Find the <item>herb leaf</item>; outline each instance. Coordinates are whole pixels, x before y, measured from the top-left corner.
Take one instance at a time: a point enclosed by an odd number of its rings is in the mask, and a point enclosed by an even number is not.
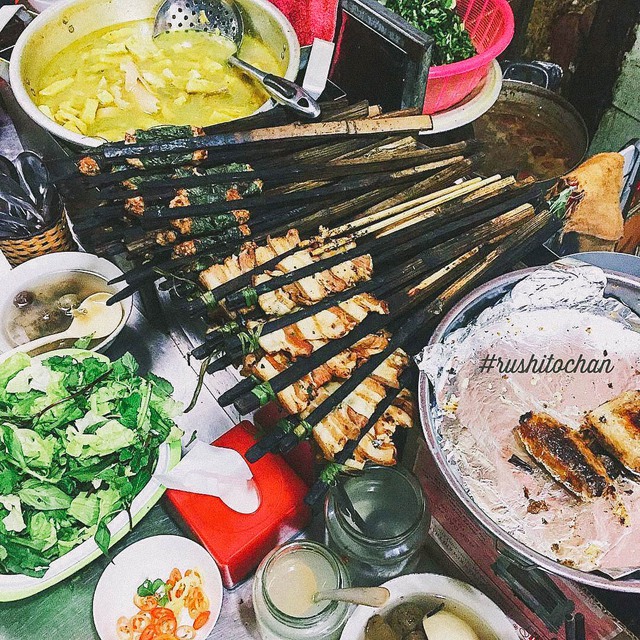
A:
[[[432,58],[432,65],[444,65],[468,59],[476,54],[476,50],[462,20],[455,11],[455,0],[388,0],[384,3],[387,8],[400,16],[414,26],[430,35],[434,40],[434,47]]]

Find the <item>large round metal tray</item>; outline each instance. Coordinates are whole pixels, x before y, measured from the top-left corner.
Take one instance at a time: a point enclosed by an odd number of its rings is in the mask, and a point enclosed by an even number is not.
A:
[[[473,500],[465,490],[462,479],[456,469],[448,464],[441,447],[440,437],[437,433],[433,417],[435,398],[426,374],[421,372],[419,382],[419,408],[422,426],[426,441],[434,458],[439,470],[462,503],[474,518],[494,537],[519,555],[523,563],[583,584],[604,589],[623,592],[640,593],[640,569],[629,576],[615,580],[599,572],[585,572],[567,567],[531,549],[510,535],[491,519]],[[529,268],[501,276],[476,289],[460,301],[442,320],[431,337],[429,344],[440,342],[450,333],[466,325],[477,317],[481,312],[494,304],[514,287],[517,282],[534,272],[538,268]],[[640,292],[640,279],[604,269],[610,282],[634,293]]]

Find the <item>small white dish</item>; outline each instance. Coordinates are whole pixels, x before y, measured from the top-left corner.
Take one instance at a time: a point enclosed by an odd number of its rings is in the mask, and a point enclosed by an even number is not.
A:
[[[432,129],[425,132],[427,135],[443,133],[469,124],[487,112],[498,99],[502,86],[502,72],[498,62],[494,61],[490,67],[484,80],[464,101],[444,111],[432,115]]]
[[[89,253],[79,252],[59,252],[45,255],[32,259],[12,269],[5,277],[5,283],[0,289],[0,322],[4,322],[5,309],[12,304],[14,296],[26,287],[34,285],[40,277],[75,271],[87,272],[105,280],[105,290],[116,292],[125,287],[127,283],[123,282],[107,286],[107,282],[119,276],[123,273],[116,265],[105,259]],[[132,297],[128,297],[121,302],[123,313],[122,320],[114,331],[97,345],[93,350],[101,352],[107,349],[126,325],[133,307]],[[8,341],[4,327],[0,327],[0,354],[17,346]]]
[[[341,640],[364,640],[366,626],[370,618],[377,614],[385,616],[403,602],[419,601],[421,597],[441,597],[450,605],[448,609],[454,613],[462,614],[465,610],[492,632],[484,634],[480,628],[474,630],[480,636],[480,640],[519,640],[519,635],[512,623],[502,611],[486,596],[474,587],[461,581],[445,576],[433,574],[410,574],[393,579],[381,585],[390,590],[390,599],[384,607],[376,608],[358,606],[350,618],[341,636]]]
[[[208,621],[196,634],[196,640],[203,640],[207,638],[217,621],[222,607],[223,589],[220,572],[212,557],[202,546],[184,537],[172,535],[160,535],[143,539],[131,545],[118,554],[104,571],[96,587],[93,602],[93,616],[96,629],[101,640],[118,640],[116,629],[117,620],[122,616],[132,617],[138,611],[133,602],[133,598],[139,585],[147,579],[154,580],[158,578],[166,580],[174,567],[179,569],[183,574],[188,569],[198,569],[203,577],[204,591],[209,599],[211,614]]]

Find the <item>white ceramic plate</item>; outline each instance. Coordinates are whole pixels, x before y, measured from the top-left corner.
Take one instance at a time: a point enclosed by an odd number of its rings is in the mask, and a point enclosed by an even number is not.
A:
[[[101,640],[118,640],[116,633],[116,622],[122,616],[132,617],[138,610],[132,602],[138,586],[148,579],[167,579],[174,566],[184,573],[188,569],[198,569],[203,577],[205,593],[209,599],[211,615],[206,625],[197,631],[196,640],[203,640],[207,638],[217,621],[222,607],[223,591],[221,576],[218,568],[211,556],[203,547],[187,538],[170,535],[159,535],[141,540],[124,549],[104,571],[96,587],[93,602],[93,614],[95,626]]]
[[[484,82],[461,103],[445,111],[432,115],[433,129],[424,132],[428,135],[446,132],[471,123],[489,110],[497,100],[502,87],[502,72],[498,62],[494,61],[490,67]]]
[[[8,305],[12,305],[13,297],[27,286],[35,285],[40,277],[74,271],[84,271],[98,276],[105,280],[105,289],[115,292],[125,287],[127,283],[119,283],[106,287],[107,282],[121,275],[122,271],[115,265],[109,261],[92,254],[80,252],[60,252],[37,257],[18,266],[4,276],[5,283],[0,289],[0,322]],[[127,323],[132,310],[133,303],[130,297],[121,302],[123,313],[122,320],[114,331],[96,346],[94,350],[103,351],[111,344]],[[12,349],[15,345],[9,343],[3,326],[0,330],[0,353]]]
[[[0,575],[0,602],[14,601],[26,598],[45,590],[72,575],[102,555],[94,540],[90,538],[53,562],[42,578],[35,578],[23,575]],[[156,474],[165,473],[175,466],[181,457],[181,444],[179,440],[168,444],[161,445],[157,464],[151,480],[132,502],[131,515],[133,527],[137,524],[161,498],[165,489],[156,478]],[[129,516],[126,511],[122,511],[108,525],[111,536],[111,546],[124,537],[130,530]],[[97,357],[109,360],[106,356],[89,351],[82,351],[75,349],[58,350],[43,354],[39,358],[45,358],[55,355],[73,354],[77,357]]]
[[[518,640],[519,636],[514,626],[502,611],[487,597],[474,587],[458,580],[441,575],[429,574],[413,574],[398,577],[382,585],[389,589],[391,595],[389,601],[384,607],[376,609],[370,607],[358,606],[348,622],[341,636],[341,640],[364,640],[364,634],[367,622],[375,614],[385,615],[404,601],[414,599],[420,596],[441,596],[452,604],[450,610],[455,613],[455,603],[469,610],[492,630],[494,637],[500,640]]]

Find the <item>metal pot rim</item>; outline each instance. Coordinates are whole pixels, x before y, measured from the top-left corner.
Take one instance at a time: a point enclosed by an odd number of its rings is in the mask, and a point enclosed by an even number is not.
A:
[[[479,524],[498,541],[502,543],[508,548],[516,551],[521,560],[526,560],[527,568],[539,568],[547,572],[579,583],[612,591],[640,593],[640,578],[622,578],[615,580],[603,574],[595,572],[585,572],[565,566],[533,550],[509,534],[490,518],[473,500],[466,491],[459,477],[448,463],[438,441],[431,408],[432,397],[429,380],[424,372],[420,372],[419,378],[418,401],[422,429],[426,442],[439,470],[464,507]],[[429,345],[442,341],[450,331],[454,330],[453,324],[462,314],[489,297],[490,293],[506,292],[522,279],[536,271],[540,267],[531,267],[500,276],[479,287],[460,300],[442,319],[429,340]],[[612,282],[640,288],[640,280],[634,277],[605,269],[604,271]],[[474,311],[473,318],[478,314]]]
[[[543,109],[544,101],[551,102],[564,111],[570,116],[582,135],[584,146],[581,157],[575,162],[569,171],[573,170],[583,162],[587,156],[589,148],[590,140],[589,130],[582,116],[572,104],[565,98],[559,94],[551,90],[529,82],[519,80],[503,79],[501,91],[497,99],[495,104],[509,102],[504,92],[509,91],[516,92],[520,94],[527,94],[541,101]],[[491,114],[491,110],[488,111],[485,117]]]
[[[59,17],[62,13],[82,1],[80,0],[63,0],[37,16],[20,35],[14,47],[9,64],[9,80],[14,95],[20,106],[34,122],[58,138],[82,147],[97,147],[105,143],[104,139],[73,133],[48,117],[40,111],[25,88],[21,68],[21,62],[25,49],[29,46],[34,35]],[[300,45],[295,30],[284,14],[277,7],[267,0],[246,0],[251,4],[259,6],[261,10],[270,15],[279,25],[288,44],[289,50],[289,62],[285,75],[288,80],[295,80],[298,73],[300,62]],[[256,111],[260,112],[271,108],[276,105],[273,100],[269,100]]]

